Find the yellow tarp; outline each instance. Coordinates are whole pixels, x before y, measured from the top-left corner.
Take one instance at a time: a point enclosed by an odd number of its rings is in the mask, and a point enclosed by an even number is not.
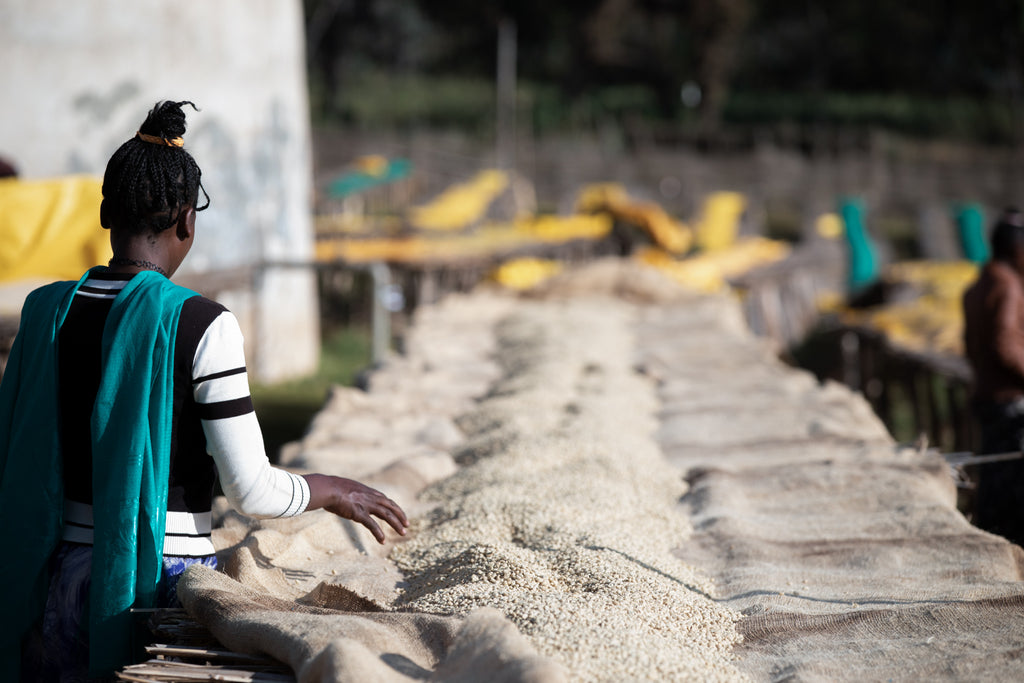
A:
[[[586,186],[580,193],[576,203],[577,211],[588,213],[597,213],[606,212],[616,219],[635,226],[645,231],[658,246],[673,254],[682,254],[689,250],[692,245],[692,233],[686,225],[673,218],[657,203],[636,200],[630,197],[624,186],[617,183],[597,183]]]
[[[912,300],[891,302],[866,310],[846,310],[841,318],[848,324],[865,326],[882,332],[893,344],[917,351],[956,354],[963,354],[963,313],[961,300],[964,292],[978,276],[979,266],[968,260],[943,262],[939,261],[913,261],[891,264],[884,273],[884,279],[891,283],[905,283],[913,286],[921,294]]]
[[[85,176],[73,176],[64,178],[26,181],[15,179],[0,180],[0,283],[32,278],[55,279],[76,279],[88,268],[108,261],[111,255],[108,232],[99,225],[99,209],[101,198],[101,179]]]
[[[409,223],[414,227],[422,230],[452,231],[463,230],[484,218],[489,207],[509,185],[510,181],[507,173],[497,170],[484,170],[465,183],[453,185],[427,204],[413,207],[408,212]]]
[[[727,248],[704,252],[679,260],[661,249],[645,248],[637,251],[632,258],[659,269],[686,287],[706,292],[725,291],[728,287],[728,280],[761,266],[781,260],[790,254],[792,248],[784,242],[756,236],[739,239]]]
[[[597,240],[607,235],[611,228],[611,219],[604,215],[574,215],[568,216],[545,215],[525,218],[509,223],[485,224],[472,233],[451,233],[436,235],[426,233],[394,238],[348,239],[321,239],[316,242],[315,254],[318,261],[342,260],[353,263],[364,263],[376,261],[403,262],[409,263],[429,260],[442,261],[448,259],[490,257],[505,251],[536,245],[560,244],[576,240]]]
[[[694,226],[696,248],[702,251],[709,252],[726,250],[736,244],[741,219],[747,204],[745,196],[737,192],[713,192],[703,203],[701,216]]]
[[[505,262],[495,269],[490,275],[491,279],[506,288],[518,291],[527,291],[562,271],[564,265],[557,260],[525,257]]]

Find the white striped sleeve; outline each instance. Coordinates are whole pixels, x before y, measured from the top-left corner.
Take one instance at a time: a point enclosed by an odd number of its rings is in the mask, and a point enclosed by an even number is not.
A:
[[[246,515],[259,518],[288,517],[304,512],[309,502],[309,488],[304,478],[272,466],[266,454],[261,431],[252,403],[246,372],[242,334],[236,319],[230,312],[224,311],[209,325],[198,345],[193,365],[193,393],[206,439],[208,452],[214,459],[223,490],[233,508]]]

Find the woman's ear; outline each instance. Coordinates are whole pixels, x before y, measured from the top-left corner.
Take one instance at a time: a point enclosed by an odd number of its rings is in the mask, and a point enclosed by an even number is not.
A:
[[[102,228],[106,229],[110,229],[109,210],[108,206],[105,199],[102,199],[100,207],[100,223]]]
[[[181,241],[191,240],[194,235],[194,230],[196,214],[194,207],[190,206],[180,212],[175,228],[177,238]]]

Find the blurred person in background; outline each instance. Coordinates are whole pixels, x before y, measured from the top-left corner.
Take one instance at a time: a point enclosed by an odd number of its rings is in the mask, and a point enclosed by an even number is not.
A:
[[[966,291],[963,298],[965,352],[974,374],[973,408],[981,429],[981,454],[1018,453],[1024,448],[1024,215],[1014,207],[1004,211],[994,227],[991,237],[991,258],[982,268],[978,278]],[[1024,460],[1018,458],[979,466],[975,503],[974,523],[981,528],[1003,536],[1017,544],[1024,544]]]
[[[381,493],[352,480],[320,474],[298,475],[270,466],[249,392],[241,332],[234,316],[221,305],[169,281],[194,244],[196,214],[209,204],[195,159],[183,148],[186,102],[160,102],[137,131],[109,160],[103,180],[100,222],[110,233],[113,256],[107,267],[93,267],[77,282],[58,282],[35,290],[24,303],[20,326],[0,388],[0,570],[4,600],[1,680],[74,681],[107,676],[133,660],[139,639],[130,609],[177,606],[177,579],[191,564],[217,565],[211,535],[213,488],[217,477],[233,509],[260,518],[286,517],[321,508],[364,525],[381,544],[386,538],[375,516],[403,535],[409,523],[400,507]]]

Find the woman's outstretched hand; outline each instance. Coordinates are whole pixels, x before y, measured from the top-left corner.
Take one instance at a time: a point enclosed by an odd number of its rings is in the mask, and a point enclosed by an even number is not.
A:
[[[386,541],[384,533],[373,516],[382,519],[398,533],[404,535],[408,527],[408,521],[404,512],[397,503],[388,498],[381,492],[350,479],[322,474],[304,475],[310,490],[310,502],[306,510],[324,509],[343,518],[354,521],[366,527],[381,545]]]

